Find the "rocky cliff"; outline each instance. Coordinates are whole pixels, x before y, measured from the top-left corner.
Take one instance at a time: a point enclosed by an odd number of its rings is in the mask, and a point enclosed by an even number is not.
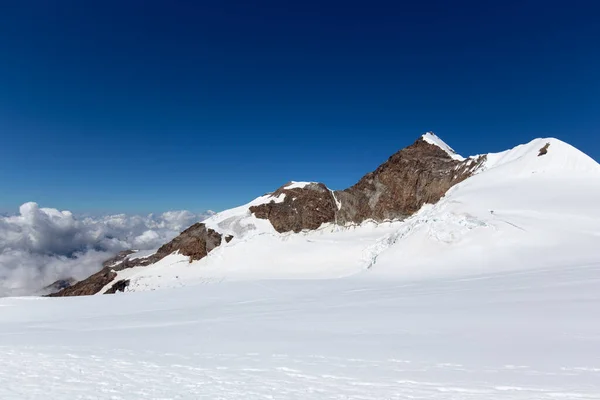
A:
[[[51,297],[80,296],[90,295],[98,293],[103,288],[116,278],[117,274],[115,271],[105,266],[103,269],[84,280],[77,283],[58,292],[47,295]]]
[[[74,285],[78,281],[73,278],[66,278],[64,279],[60,279],[45,287],[41,291],[40,295],[47,295],[55,293],[65,289]]]
[[[369,219],[380,221],[388,219],[404,219],[417,211],[426,203],[435,203],[454,185],[469,177],[484,160],[484,157],[459,161],[439,147],[420,138],[412,145],[396,153],[374,171],[366,175],[350,188],[342,191],[336,191],[335,195],[341,205],[336,217],[337,223],[359,223]]]
[[[250,212],[254,214],[257,218],[268,219],[278,232],[285,232],[292,231],[297,233],[304,229],[316,229],[323,223],[334,222],[337,210],[336,201],[332,192],[323,183],[310,183],[295,186],[294,183],[288,183],[275,191],[272,195],[276,198],[280,198],[280,196],[285,196],[283,202],[273,202],[250,207]]]
[[[418,211],[424,203],[435,203],[454,185],[469,177],[485,160],[484,156],[474,159],[458,160],[441,148],[420,138],[412,145],[396,153],[374,171],[366,175],[350,188],[340,191],[332,191],[321,183],[311,183],[300,186],[289,183],[276,190],[273,194],[274,199],[285,194],[283,202],[271,202],[249,208],[257,218],[268,219],[278,232],[299,232],[306,229],[310,230],[318,228],[322,223],[360,223],[369,219],[377,221],[405,218]]]

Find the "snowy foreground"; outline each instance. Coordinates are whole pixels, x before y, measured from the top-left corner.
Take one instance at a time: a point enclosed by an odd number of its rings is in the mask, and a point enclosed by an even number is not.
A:
[[[438,204],[426,206],[408,220],[375,224],[369,221],[359,226],[323,226],[318,231],[278,235],[266,220],[258,220],[243,206],[214,215],[205,224],[236,237],[197,262],[175,253],[150,266],[119,271],[119,279],[130,279],[129,293],[75,298],[0,298],[0,399],[528,399],[600,399],[600,165],[571,146],[554,139],[539,139],[509,151],[490,155],[479,173],[452,188]],[[549,154],[539,157],[538,151],[550,142]],[[271,201],[265,195],[254,202]]]
[[[483,275],[459,279],[436,279],[407,282],[359,279],[236,282],[132,294],[53,299],[13,298],[0,300],[0,399],[444,399],[600,399],[600,264]]]

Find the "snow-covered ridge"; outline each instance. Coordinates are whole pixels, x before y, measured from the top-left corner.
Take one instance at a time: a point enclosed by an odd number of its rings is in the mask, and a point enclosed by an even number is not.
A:
[[[276,233],[273,227],[268,220],[256,218],[250,211],[250,207],[273,202],[283,202],[287,194],[283,193],[278,196],[274,196],[270,193],[259,197],[244,205],[220,212],[202,222],[206,225],[206,226],[224,235],[231,235],[236,240],[246,237],[250,237],[258,234],[271,233]]]
[[[370,220],[356,226],[327,225],[319,229],[298,234],[276,232],[268,220],[256,218],[248,209],[252,206],[284,199],[270,194],[262,196],[243,206],[219,213],[205,221],[206,225],[224,235],[235,236],[231,243],[224,243],[203,259],[190,263],[176,255],[156,265],[125,274],[132,280],[129,290],[135,291],[221,281],[290,278],[328,279],[365,273],[371,276],[414,277],[442,274],[470,274],[489,267],[493,270],[520,269],[543,264],[549,265],[565,259],[565,248],[577,249],[578,259],[587,262],[595,259],[595,244],[600,236],[600,179],[594,179],[600,171],[600,165],[577,149],[557,139],[540,138],[502,153],[486,155],[486,161],[476,174],[450,189],[444,198],[435,205],[425,205],[422,210],[409,219],[378,224]],[[548,149],[544,155],[539,154],[542,147]],[[299,187],[309,183],[290,183]]]
[[[448,154],[452,158],[458,161],[463,161],[465,158],[458,154],[448,145],[445,142],[432,132],[428,132],[421,136],[423,140],[428,143],[436,146],[440,148]]]

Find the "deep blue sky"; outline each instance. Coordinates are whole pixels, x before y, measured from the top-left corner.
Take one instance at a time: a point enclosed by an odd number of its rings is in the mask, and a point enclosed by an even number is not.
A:
[[[424,132],[431,129],[463,155],[502,150],[541,136],[554,136],[573,144],[598,160],[600,156],[600,11],[593,1],[469,1],[360,2],[294,1],[26,1],[0,3],[0,212],[15,212],[24,201],[80,212],[146,212],[173,209],[218,210],[241,204],[290,180],[319,180],[336,189],[347,187]]]

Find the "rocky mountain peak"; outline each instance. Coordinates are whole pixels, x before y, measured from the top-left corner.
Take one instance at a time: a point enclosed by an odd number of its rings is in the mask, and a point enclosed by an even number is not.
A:
[[[374,171],[366,175],[351,187],[336,194],[342,205],[338,213],[337,222],[342,223],[350,222],[359,223],[368,219],[379,221],[391,219],[403,219],[418,211],[423,204],[437,202],[449,188],[467,178],[473,170],[466,165],[471,165],[472,160],[464,160],[434,134],[428,133],[418,139],[411,145],[395,153]]]
[[[289,183],[276,190],[271,196],[284,201],[274,201],[249,208],[257,218],[268,219],[278,232],[309,230],[316,229],[323,223],[360,223],[369,219],[377,221],[406,218],[418,210],[424,203],[436,203],[451,186],[467,178],[483,160],[465,160],[431,131],[420,137],[411,145],[395,153],[374,171],[366,175],[350,188],[340,191],[332,191],[321,183]]]

